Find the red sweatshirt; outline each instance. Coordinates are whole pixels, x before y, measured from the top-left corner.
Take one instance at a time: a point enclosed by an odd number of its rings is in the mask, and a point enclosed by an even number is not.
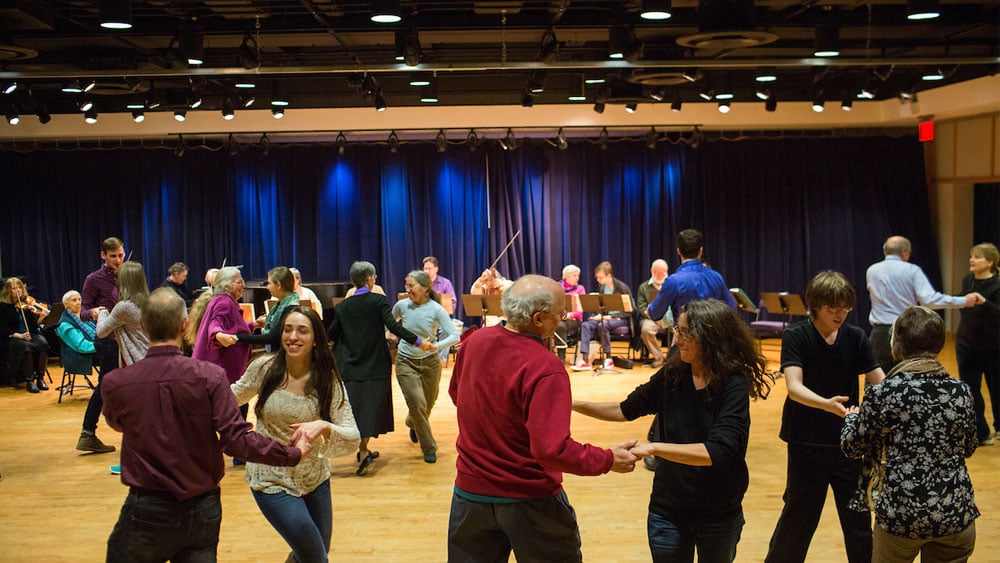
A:
[[[461,346],[448,391],[456,406],[459,431],[456,447],[458,452],[456,486],[463,491],[474,494],[510,498],[543,498],[561,492],[562,472],[584,475],[599,475],[609,471],[613,463],[613,453],[609,450],[576,442],[570,435],[571,395],[569,378],[561,361],[547,349],[537,337],[513,332],[499,325],[475,331]]]

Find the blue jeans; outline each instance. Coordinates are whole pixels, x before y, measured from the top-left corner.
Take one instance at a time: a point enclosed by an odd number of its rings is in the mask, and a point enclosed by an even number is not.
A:
[[[291,547],[296,560],[300,563],[327,562],[332,530],[332,509],[329,479],[311,492],[300,497],[296,497],[283,492],[270,494],[252,490],[253,496],[262,513],[268,521]]]
[[[219,492],[208,493],[183,501],[174,500],[161,495],[150,494],[132,489],[121,509],[119,519],[109,537],[106,558],[107,563],[158,561],[188,562],[192,563],[215,562],[222,514]]]
[[[730,563],[735,560],[737,545],[741,537],[741,532],[745,522],[742,511],[730,519],[706,524],[679,526],[661,515],[651,512],[647,516],[647,529],[649,546],[654,563],[693,562],[696,549],[699,563]]]

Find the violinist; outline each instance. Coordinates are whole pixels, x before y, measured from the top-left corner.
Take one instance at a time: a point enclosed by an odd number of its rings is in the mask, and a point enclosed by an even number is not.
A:
[[[37,324],[39,319],[46,315],[35,311],[40,307],[27,299],[27,292],[23,283],[18,277],[11,277],[6,280],[0,293],[0,346],[6,349],[8,364],[17,381],[25,381],[28,392],[37,393],[41,390],[49,390],[44,378],[48,356],[48,344]]]
[[[505,278],[494,268],[488,268],[479,276],[470,289],[470,294],[487,295],[500,295],[514,283],[510,280]],[[484,326],[492,326],[500,323],[502,317],[491,315],[486,315],[483,320]]]

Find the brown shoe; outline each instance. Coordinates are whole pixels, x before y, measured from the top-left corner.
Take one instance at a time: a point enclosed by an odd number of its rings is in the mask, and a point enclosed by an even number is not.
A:
[[[93,434],[81,433],[76,446],[76,449],[81,451],[97,453],[107,453],[114,452],[116,448],[112,445],[106,445]]]

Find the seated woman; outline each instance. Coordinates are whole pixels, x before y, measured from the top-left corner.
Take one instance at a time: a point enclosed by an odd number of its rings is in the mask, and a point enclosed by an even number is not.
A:
[[[846,456],[863,459],[864,469],[854,503],[867,510],[867,492],[870,483],[875,515],[872,562],[909,562],[919,554],[922,562],[967,561],[974,549],[976,536],[975,520],[980,514],[975,504],[972,486],[965,462],[978,446],[973,397],[968,385],[951,377],[936,358],[945,343],[945,324],[936,312],[920,305],[906,308],[892,326],[892,357],[899,362],[880,384],[867,389],[862,406],[848,408],[841,434],[841,446]]]
[[[579,339],[582,316],[582,311],[579,307],[579,300],[575,300],[575,308],[567,307],[566,313],[555,331],[557,337],[555,345],[559,358],[565,362],[566,349],[575,345]],[[586,288],[579,283],[581,269],[573,263],[563,268],[560,284],[565,294],[578,296],[586,293]]]
[[[26,382],[27,390],[32,393],[37,393],[41,390],[49,390],[44,378],[48,356],[48,344],[38,325],[38,318],[34,312],[22,299],[28,297],[23,281],[16,277],[11,277],[6,280],[0,293],[0,348],[6,349],[8,365],[15,378],[15,382],[22,381]]]
[[[260,329],[260,334],[244,334],[240,333],[236,335],[239,341],[251,344],[264,344],[268,353],[277,350],[280,345],[282,318],[286,311],[299,304],[299,295],[293,291],[294,283],[294,276],[288,267],[281,266],[270,269],[267,276],[267,288],[272,298],[277,299],[278,303],[265,315],[261,315],[255,320],[254,329]]]
[[[80,293],[75,290],[70,290],[63,295],[62,302],[65,308],[57,328],[57,334],[63,343],[62,360],[64,368],[67,372],[86,375],[93,372],[93,356],[95,352],[94,340],[96,332],[96,321],[83,321],[79,316],[82,306]]]

